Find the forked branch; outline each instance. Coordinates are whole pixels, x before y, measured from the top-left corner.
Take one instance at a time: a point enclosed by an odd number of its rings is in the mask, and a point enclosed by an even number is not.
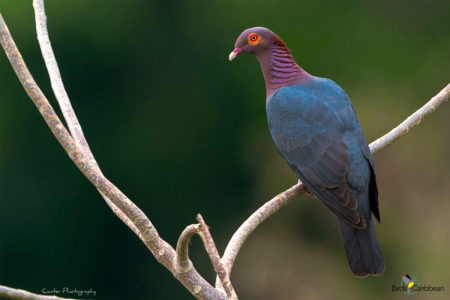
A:
[[[27,93],[37,107],[52,132],[75,164],[94,186],[114,204],[126,218],[133,226],[129,226],[133,231],[137,230],[139,236],[158,261],[163,265],[198,299],[226,299],[226,296],[221,292],[213,287],[193,268],[184,273],[178,273],[175,268],[174,259],[176,259],[175,250],[159,236],[154,226],[143,212],[101,173],[95,161],[86,157],[85,153],[81,150],[60,120],[31,75],[10,34],[1,14],[0,15],[0,41],[14,70]]]

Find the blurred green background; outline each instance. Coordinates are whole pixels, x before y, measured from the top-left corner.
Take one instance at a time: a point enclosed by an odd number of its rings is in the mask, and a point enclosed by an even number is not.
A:
[[[145,211],[164,239],[174,245],[184,227],[194,222],[198,211],[203,214],[222,253],[231,235],[252,211],[296,182],[296,178],[275,150],[266,123],[264,82],[256,59],[248,55],[229,63],[228,55],[241,31],[251,26],[265,26],[272,29],[287,43],[298,63],[311,74],[333,79],[346,90],[353,102],[368,141],[372,141],[395,126],[448,84],[450,77],[450,2],[417,1],[412,2],[172,1],[46,1],[49,32],[65,85],[94,154],[107,177]],[[382,222],[376,227],[387,263],[383,276],[360,279],[354,277],[348,268],[335,216],[317,200],[303,196],[264,223],[243,246],[232,273],[232,280],[241,299],[402,299],[408,296],[391,291],[392,284],[399,284],[403,274],[415,275],[422,283],[445,287],[445,292],[416,294],[416,299],[449,298],[450,282],[450,157],[450,106],[446,104],[401,140],[375,155],[379,187]],[[190,294],[157,262],[133,233],[116,218],[93,187],[74,166],[55,139],[21,86],[4,54],[0,50],[1,170],[0,284],[40,293],[44,289],[76,288],[97,290],[96,299],[191,299]],[[31,1],[2,0],[1,12],[31,72],[45,94],[57,108],[37,41]],[[214,278],[212,268],[199,239],[195,237],[191,247],[191,254],[198,270],[211,282]]]

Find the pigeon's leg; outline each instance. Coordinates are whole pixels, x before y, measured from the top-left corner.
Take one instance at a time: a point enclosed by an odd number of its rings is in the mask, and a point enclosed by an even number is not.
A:
[[[305,187],[305,193],[310,196],[315,197],[309,190]],[[299,179],[298,182],[300,184],[303,182]]]

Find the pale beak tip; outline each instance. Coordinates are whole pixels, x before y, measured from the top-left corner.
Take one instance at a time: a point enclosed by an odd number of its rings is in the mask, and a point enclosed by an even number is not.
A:
[[[236,54],[233,50],[229,55],[229,61],[232,61],[236,56]]]
[[[242,51],[241,48],[235,48],[229,55],[229,61],[231,61],[238,56],[241,52]]]

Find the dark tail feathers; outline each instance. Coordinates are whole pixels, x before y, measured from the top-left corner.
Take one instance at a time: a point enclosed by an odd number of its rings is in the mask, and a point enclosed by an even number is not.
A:
[[[339,220],[339,225],[344,243],[345,250],[348,262],[352,272],[357,276],[362,277],[370,275],[378,275],[384,272],[384,261],[383,256],[377,237],[374,225],[372,220],[368,221],[365,229],[357,229],[350,226]]]

